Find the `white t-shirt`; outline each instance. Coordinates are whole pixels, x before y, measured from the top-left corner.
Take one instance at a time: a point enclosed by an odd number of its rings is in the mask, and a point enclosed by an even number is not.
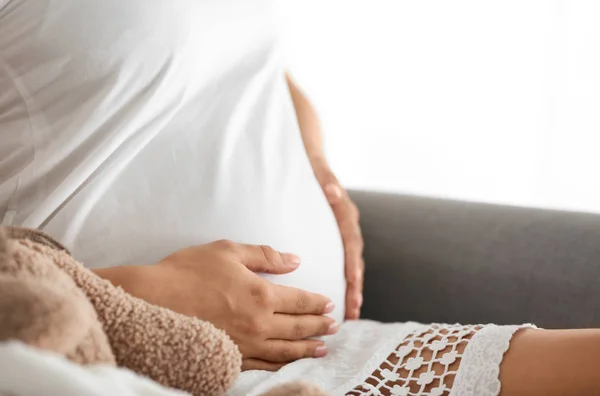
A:
[[[268,0],[0,0],[0,218],[4,223],[41,228],[65,243],[79,260],[89,267],[152,263],[181,248],[220,239],[266,245],[301,256],[301,267],[290,275],[270,277],[273,281],[325,294],[336,303],[335,318],[342,320],[345,290],[342,244],[333,214],[313,174],[302,143],[271,21]]]

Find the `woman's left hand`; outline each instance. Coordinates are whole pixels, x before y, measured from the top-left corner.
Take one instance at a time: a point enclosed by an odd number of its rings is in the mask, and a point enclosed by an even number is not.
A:
[[[316,176],[331,206],[338,224],[344,246],[345,264],[345,274],[347,282],[346,301],[346,311],[345,316],[347,320],[358,319],[363,301],[363,285],[364,263],[362,255],[364,244],[359,223],[359,212],[357,207],[352,201],[349,195],[343,188],[327,164],[312,164]]]

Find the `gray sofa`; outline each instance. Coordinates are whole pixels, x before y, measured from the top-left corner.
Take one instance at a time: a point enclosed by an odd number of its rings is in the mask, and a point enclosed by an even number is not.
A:
[[[546,328],[600,327],[600,215],[512,207],[360,191],[352,191],[351,195],[360,209],[365,245],[365,259],[366,265],[363,318],[385,321],[405,321],[459,323],[494,323],[505,324],[530,322]]]

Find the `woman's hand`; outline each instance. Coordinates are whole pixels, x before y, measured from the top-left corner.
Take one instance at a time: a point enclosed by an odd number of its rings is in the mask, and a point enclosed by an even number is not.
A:
[[[328,351],[323,342],[305,338],[333,334],[338,330],[334,320],[324,315],[334,310],[329,298],[298,289],[276,285],[261,278],[254,272],[280,274],[295,271],[300,261],[296,256],[278,252],[267,246],[244,245],[228,241],[219,241],[212,243],[183,249],[167,257],[155,266],[143,266],[142,275],[122,286],[130,293],[149,302],[189,316],[193,316],[209,321],[219,328],[225,330],[238,346],[243,356],[243,369],[277,370],[286,363],[302,358],[324,356]]]
[[[331,206],[336,218],[343,242],[345,258],[345,271],[347,283],[346,300],[346,319],[352,320],[360,318],[360,311],[363,301],[363,287],[364,261],[362,256],[364,244],[359,223],[359,211],[324,160],[313,160],[311,162],[315,174]]]
[[[362,256],[363,244],[359,223],[359,213],[357,208],[351,200],[349,196],[341,186],[325,160],[321,130],[318,118],[314,109],[308,99],[294,82],[290,75],[286,74],[291,97],[293,101],[302,138],[312,168],[334,212],[344,245],[345,261],[345,271],[347,283],[346,302],[346,319],[359,319],[363,299],[362,295],[364,264]]]

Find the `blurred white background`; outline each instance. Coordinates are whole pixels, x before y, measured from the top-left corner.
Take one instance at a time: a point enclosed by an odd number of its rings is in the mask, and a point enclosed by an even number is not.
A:
[[[471,0],[278,0],[279,14],[287,58],[293,74],[315,104],[322,120],[329,158],[339,177],[347,186],[493,202],[600,212],[600,0],[513,0],[493,1]]]

